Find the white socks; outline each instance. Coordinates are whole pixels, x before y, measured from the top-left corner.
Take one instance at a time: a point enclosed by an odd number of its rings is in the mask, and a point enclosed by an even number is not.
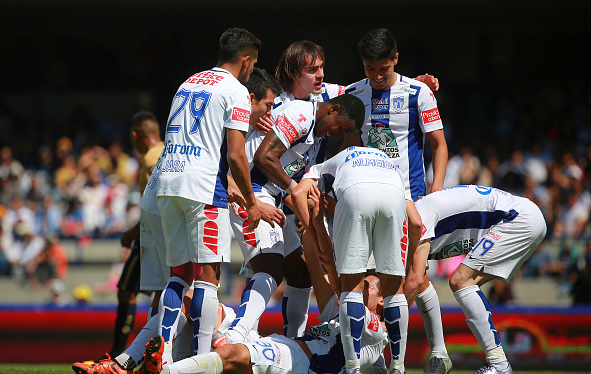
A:
[[[207,353],[211,350],[212,336],[217,323],[218,305],[219,304],[217,292],[218,292],[218,287],[211,283],[200,281],[194,281],[194,291],[191,306],[190,314],[193,327],[193,345],[195,354],[200,354]]]
[[[303,336],[305,332],[307,322],[310,296],[313,288],[296,288],[286,284],[282,305],[282,309],[284,320],[284,335],[289,338]]]
[[[409,319],[408,306],[405,296],[401,294],[389,296],[384,298],[384,318],[388,335],[389,343],[392,357],[391,358],[390,370],[397,369],[404,373],[404,360],[406,348],[408,329],[408,323]]]
[[[221,357],[214,352],[204,354],[190,357],[186,359],[176,362],[171,365],[163,365],[162,367],[161,374],[221,374],[223,371],[223,365]]]
[[[415,301],[418,309],[424,322],[426,333],[431,349],[431,356],[440,357],[448,357],[448,353],[446,349],[443,332],[441,313],[438,296],[431,282],[429,282],[429,287],[421,293],[417,295]]]
[[[254,275],[243,291],[240,306],[232,325],[226,333],[226,338],[228,343],[238,343],[243,342],[251,330],[257,323],[271,297],[277,288],[277,285],[272,276],[266,273],[261,272]]]
[[[458,290],[454,294],[466,317],[466,322],[483,350],[485,350],[487,361],[496,364],[507,361],[496,330],[493,323],[489,304],[486,298],[478,286],[474,285]]]
[[[192,323],[186,323],[188,322],[187,318],[184,313],[181,313],[179,319],[177,330],[177,335],[174,340],[174,346],[172,352],[172,359],[174,360],[169,363],[175,362],[194,355],[193,342],[193,328]]]
[[[190,286],[177,276],[171,277],[166,287],[161,296],[159,303],[159,313],[158,317],[160,321],[160,330],[158,333],[163,336],[166,343],[171,343],[176,333],[179,316],[181,312],[183,298],[189,289]]]
[[[360,356],[361,348],[361,338],[364,327],[365,314],[365,310],[363,302],[363,294],[360,292],[343,292],[340,298],[339,315],[339,319],[341,331],[341,338],[346,364],[346,373],[351,373],[361,368]]]

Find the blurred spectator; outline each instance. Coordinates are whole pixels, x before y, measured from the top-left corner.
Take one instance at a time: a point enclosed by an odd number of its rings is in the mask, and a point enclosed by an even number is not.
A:
[[[512,151],[511,158],[500,164],[496,173],[499,180],[499,188],[517,195],[521,195],[524,189],[525,181],[527,174],[527,170],[524,162],[524,158],[522,152],[518,150]]]
[[[12,247],[7,253],[7,258],[10,262],[11,272],[14,278],[25,285],[26,279],[26,268],[30,261],[37,257],[38,254],[42,252],[45,247],[45,239],[35,234],[33,225],[29,222],[23,221],[17,224],[15,228],[15,232],[18,236]]]
[[[62,245],[55,239],[50,239],[46,244],[42,251],[34,258],[28,262],[26,269],[27,276],[31,284],[35,288],[49,288],[52,282],[56,279],[63,280],[67,272],[67,267],[68,261],[66,252]]]
[[[503,305],[511,302],[514,298],[511,283],[506,283],[502,280],[495,278],[491,283],[491,287],[487,296],[487,298],[490,304],[496,304]]]
[[[103,228],[107,220],[107,215],[106,211],[107,205],[108,188],[102,181],[100,176],[101,172],[97,166],[89,166],[86,176],[87,176],[87,183],[82,189],[79,196],[83,217],[84,230],[88,235],[95,236],[101,228]]]
[[[553,266],[553,259],[551,254],[546,250],[543,244],[540,244],[534,251],[531,256],[527,259],[522,268],[523,270],[523,276],[528,277],[537,277],[547,275],[551,270]]]
[[[43,199],[42,205],[38,209],[36,213],[36,229],[38,234],[46,238],[50,238],[59,236],[62,225],[62,219],[63,217],[62,208],[55,203],[54,198],[50,195],[46,195]]]
[[[569,275],[569,280],[572,284],[571,293],[572,299],[574,304],[591,304],[591,241],[587,241],[585,253],[576,261],[575,265]]]

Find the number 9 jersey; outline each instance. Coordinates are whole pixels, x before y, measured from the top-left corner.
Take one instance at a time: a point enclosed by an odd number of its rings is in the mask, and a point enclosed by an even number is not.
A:
[[[164,150],[162,154],[162,164],[158,181],[157,196],[177,196],[222,208],[227,208],[227,181],[226,176],[228,168],[226,157],[226,149],[225,128],[247,132],[251,111],[251,104],[247,89],[228,71],[220,68],[215,68],[196,74],[187,79],[179,88],[173,99],[166,129]]]

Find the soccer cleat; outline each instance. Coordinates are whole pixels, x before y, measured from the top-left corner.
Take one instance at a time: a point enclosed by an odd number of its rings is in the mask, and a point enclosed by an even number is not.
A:
[[[155,374],[160,373],[163,363],[162,359],[162,355],[164,350],[164,340],[163,336],[159,335],[151,339],[146,345],[146,349],[143,355],[144,357],[144,362],[137,373],[138,374]]]
[[[449,357],[441,357],[431,356],[428,361],[426,367],[425,365],[424,374],[446,374],[450,372],[452,368],[452,363]]]
[[[77,362],[72,365],[72,369],[78,374],[133,374],[133,370],[126,370],[120,367],[118,363],[111,359],[110,355],[106,354],[106,359],[101,360],[97,363],[89,364],[85,362]]]
[[[212,344],[213,348],[218,348],[227,344],[227,340],[225,335],[222,335],[222,336],[216,339]]]
[[[486,362],[482,367],[477,370],[474,374],[513,374],[512,368],[510,364],[506,361],[506,367],[503,367],[505,366],[504,364],[500,365],[496,365],[489,363],[491,362]],[[504,366],[502,367],[498,367],[500,366]]]

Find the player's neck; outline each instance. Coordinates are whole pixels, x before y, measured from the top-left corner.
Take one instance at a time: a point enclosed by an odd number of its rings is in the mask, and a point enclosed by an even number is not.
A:
[[[237,79],[239,78],[241,70],[241,64],[232,63],[226,62],[228,63],[218,63],[215,67],[220,68],[226,70],[229,72]]]
[[[299,86],[292,86],[289,92],[292,95],[297,99],[300,100],[308,100],[311,94],[303,89]]]

